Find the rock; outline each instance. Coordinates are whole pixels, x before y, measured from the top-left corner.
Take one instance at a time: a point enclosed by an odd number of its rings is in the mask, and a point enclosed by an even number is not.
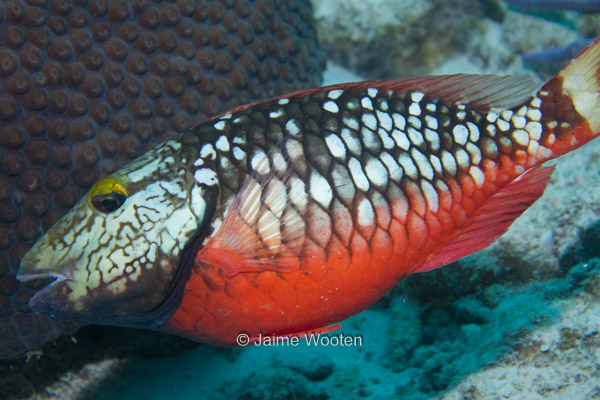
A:
[[[369,79],[389,79],[410,76],[426,75],[433,67],[438,66],[457,51],[462,50],[473,30],[479,29],[483,9],[478,2],[457,0],[449,1],[438,0],[426,1],[400,0],[334,0],[325,2],[313,0],[316,21],[320,39],[331,60],[345,66]]]
[[[287,362],[284,366],[299,373],[311,382],[319,382],[325,380],[333,373],[335,366],[333,362],[328,358],[315,356],[313,357],[307,357],[303,359],[296,360],[292,363]]]

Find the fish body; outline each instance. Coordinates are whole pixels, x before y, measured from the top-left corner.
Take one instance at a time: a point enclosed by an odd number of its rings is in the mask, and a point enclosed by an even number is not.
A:
[[[537,92],[528,79],[485,75],[456,75],[377,82],[363,82],[302,91],[232,110],[187,132],[178,140],[167,141],[112,176],[98,182],[81,202],[45,235],[22,260],[18,279],[52,277],[56,280],[39,291],[29,303],[33,310],[58,318],[72,318],[93,323],[128,325],[162,330],[212,344],[235,345],[240,332],[249,336],[294,334],[322,328],[366,309],[408,274],[434,269],[488,246],[541,195],[553,169],[540,164],[585,144],[600,133],[600,41],[596,41]]]

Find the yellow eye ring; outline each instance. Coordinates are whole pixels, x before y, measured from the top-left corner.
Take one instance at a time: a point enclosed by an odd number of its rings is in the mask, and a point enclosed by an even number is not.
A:
[[[122,178],[113,176],[104,178],[97,182],[91,189],[88,195],[88,200],[91,206],[101,212],[108,213],[116,210],[124,203],[128,196],[127,184]]]

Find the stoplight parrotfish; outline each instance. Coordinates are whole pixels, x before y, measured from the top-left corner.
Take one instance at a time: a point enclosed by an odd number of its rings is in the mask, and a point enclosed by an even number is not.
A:
[[[283,335],[323,329],[369,307],[405,276],[434,269],[489,246],[525,210],[541,196],[554,168],[540,165],[585,144],[600,134],[600,39],[598,39],[537,91],[529,78],[486,75],[449,75],[388,81],[351,83],[301,91],[241,107],[195,127],[178,139],[165,142],[93,186],[89,193],[42,237],[22,259],[17,279],[55,278],[32,298],[29,307],[43,315],[92,323],[133,326],[166,331],[211,344],[234,345],[241,331],[256,339],[260,335]]]

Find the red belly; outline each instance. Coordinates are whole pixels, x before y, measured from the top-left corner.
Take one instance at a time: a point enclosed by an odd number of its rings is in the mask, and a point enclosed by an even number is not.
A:
[[[329,253],[331,262],[327,262],[323,252],[314,255],[301,270],[282,274],[271,271],[256,273],[242,273],[228,278],[219,267],[201,268],[193,274],[186,286],[183,300],[179,308],[163,329],[203,342],[220,345],[235,345],[238,334],[245,333],[251,336],[293,333],[320,328],[342,320],[363,310],[378,300],[401,279],[394,264],[389,258],[391,248],[381,249],[376,253],[383,256],[361,257],[363,263],[365,258],[371,258],[371,262],[359,265],[351,264],[346,247],[333,245]]]
[[[235,345],[238,334],[245,333],[251,336],[296,333],[320,328],[357,314],[377,301],[401,279],[414,271],[441,249],[444,239],[451,240],[458,233],[455,222],[447,210],[441,210],[435,215],[427,211],[423,218],[410,210],[405,212],[402,220],[390,217],[390,211],[378,210],[376,225],[359,229],[350,228],[351,233],[345,237],[333,236],[325,249],[311,239],[305,239],[301,269],[283,273],[272,271],[238,273],[232,277],[224,268],[197,262],[186,285],[184,296],[180,306],[172,317],[161,329],[207,343],[221,345]],[[346,223],[334,215],[333,226]],[[368,235],[369,242],[362,235]]]

